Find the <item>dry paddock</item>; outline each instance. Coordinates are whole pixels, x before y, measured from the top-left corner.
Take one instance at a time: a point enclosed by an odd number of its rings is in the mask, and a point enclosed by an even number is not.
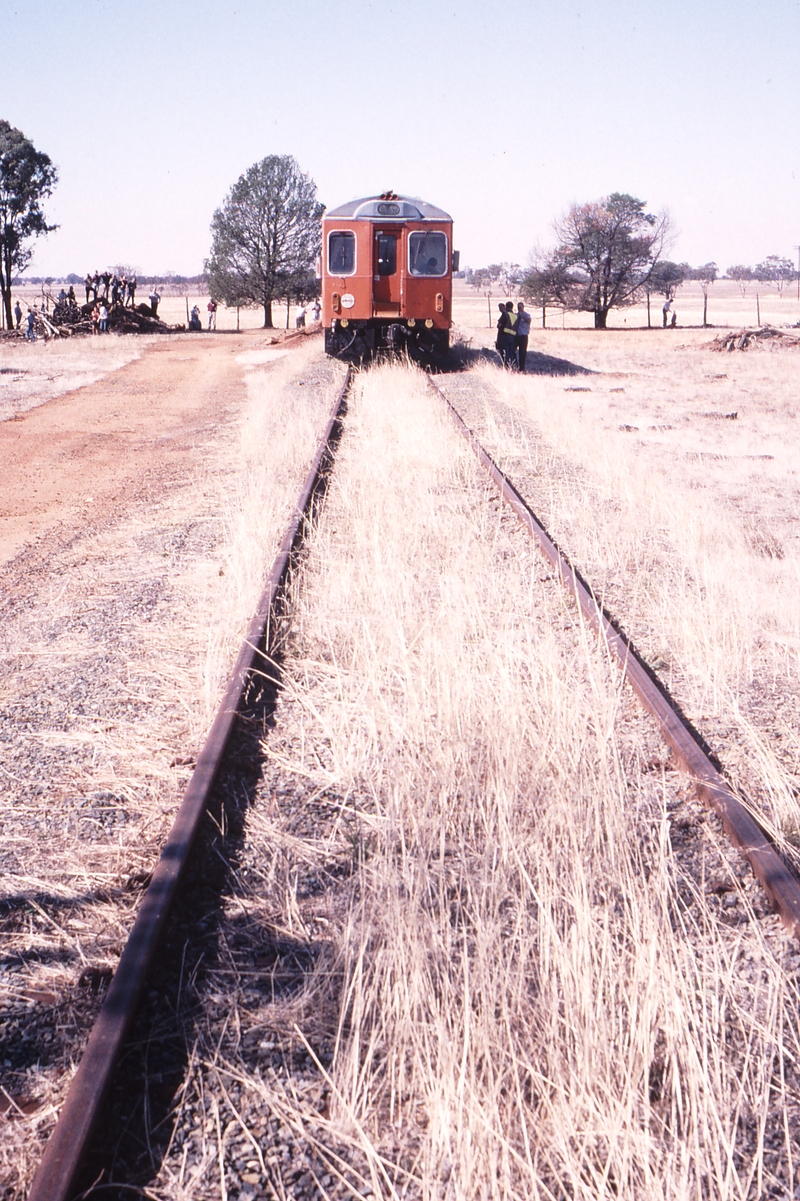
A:
[[[293,589],[293,612],[273,671],[283,684],[276,701],[253,710],[232,759],[192,877],[123,1063],[87,1183],[110,1161],[114,1177],[157,1199],[358,1196],[428,1198],[786,1198],[798,1190],[798,953],[723,840],[547,568],[504,510],[418,371],[384,365],[357,378],[327,502]],[[240,382],[220,422],[199,428],[184,468],[106,522],[49,535],[47,559],[24,547],[12,564],[19,586],[3,612],[3,952],[0,1081],[9,1095],[1,1161],[8,1198],[22,1195],[211,712],[248,612],[341,375],[311,343],[278,360],[246,334],[227,363]],[[719,357],[699,345],[584,333],[538,335],[528,379],[502,373],[479,353],[474,329],[470,370],[439,381],[676,695],[731,773],[791,847],[797,836],[798,686],[795,358],[784,353]],[[36,562],[35,579],[24,588],[26,553]]]

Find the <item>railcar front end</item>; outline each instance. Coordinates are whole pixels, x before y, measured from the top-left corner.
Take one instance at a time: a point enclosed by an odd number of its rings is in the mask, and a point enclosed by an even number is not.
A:
[[[382,349],[406,349],[419,357],[436,355],[448,350],[451,322],[453,270],[457,268],[457,256],[452,249],[452,219],[446,212],[418,199],[386,194],[360,199],[327,212],[323,220],[322,275],[322,314],[327,354],[365,358]]]

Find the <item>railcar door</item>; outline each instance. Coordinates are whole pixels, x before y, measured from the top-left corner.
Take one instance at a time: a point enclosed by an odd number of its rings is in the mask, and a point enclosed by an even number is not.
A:
[[[393,231],[376,229],[374,234],[373,249],[373,315],[377,317],[389,317],[399,315],[401,306],[400,277],[398,266],[400,259],[400,230]]]

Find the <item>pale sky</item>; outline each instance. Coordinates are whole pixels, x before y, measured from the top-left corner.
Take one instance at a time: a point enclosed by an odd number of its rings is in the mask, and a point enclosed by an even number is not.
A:
[[[0,116],[21,130],[58,165],[61,180],[45,211],[62,228],[39,243],[31,273],[55,275],[125,262],[146,273],[199,273],[209,249],[211,216],[241,172],[268,154],[293,154],[315,181],[321,201],[330,206],[387,189],[421,197],[451,212],[464,265],[527,260],[533,245],[552,243],[552,223],[569,205],[619,190],[644,199],[651,211],[668,208],[678,233],[670,257],[696,265],[714,259],[721,268],[778,254],[794,258],[800,238],[800,0],[582,0],[566,3],[549,0],[404,0],[295,0],[0,0]]]

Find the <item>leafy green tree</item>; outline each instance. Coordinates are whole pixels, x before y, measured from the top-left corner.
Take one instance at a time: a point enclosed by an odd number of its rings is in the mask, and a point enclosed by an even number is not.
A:
[[[31,141],[20,131],[4,120],[0,120],[0,297],[7,327],[13,328],[11,288],[15,278],[27,268],[33,253],[29,240],[57,229],[56,225],[48,225],[41,208],[41,202],[52,193],[58,177],[56,168],[49,157],[36,149]]]
[[[271,155],[250,167],[233,186],[220,208],[215,211],[211,224],[212,246],[205,268],[211,295],[229,305],[263,306],[265,328],[273,328],[272,301],[296,294],[299,280],[307,280],[320,249],[321,218],[325,207],[316,200],[316,186],[292,156]]]
[[[688,263],[675,263],[668,260],[661,260],[656,262],[647,276],[643,285],[646,295],[648,328],[651,327],[650,299],[653,294],[662,295],[668,300],[673,300],[678,290],[689,276],[691,270]]]
[[[796,278],[793,262],[787,258],[775,255],[771,255],[755,267],[755,275],[758,280],[774,284],[781,298],[787,285]]]
[[[605,329],[610,309],[634,303],[664,251],[669,233],[668,214],[655,215],[645,212],[645,202],[627,194],[614,193],[595,202],[572,206],[555,227],[559,243],[555,257],[564,263],[571,280],[571,308],[594,313],[594,328]]]

